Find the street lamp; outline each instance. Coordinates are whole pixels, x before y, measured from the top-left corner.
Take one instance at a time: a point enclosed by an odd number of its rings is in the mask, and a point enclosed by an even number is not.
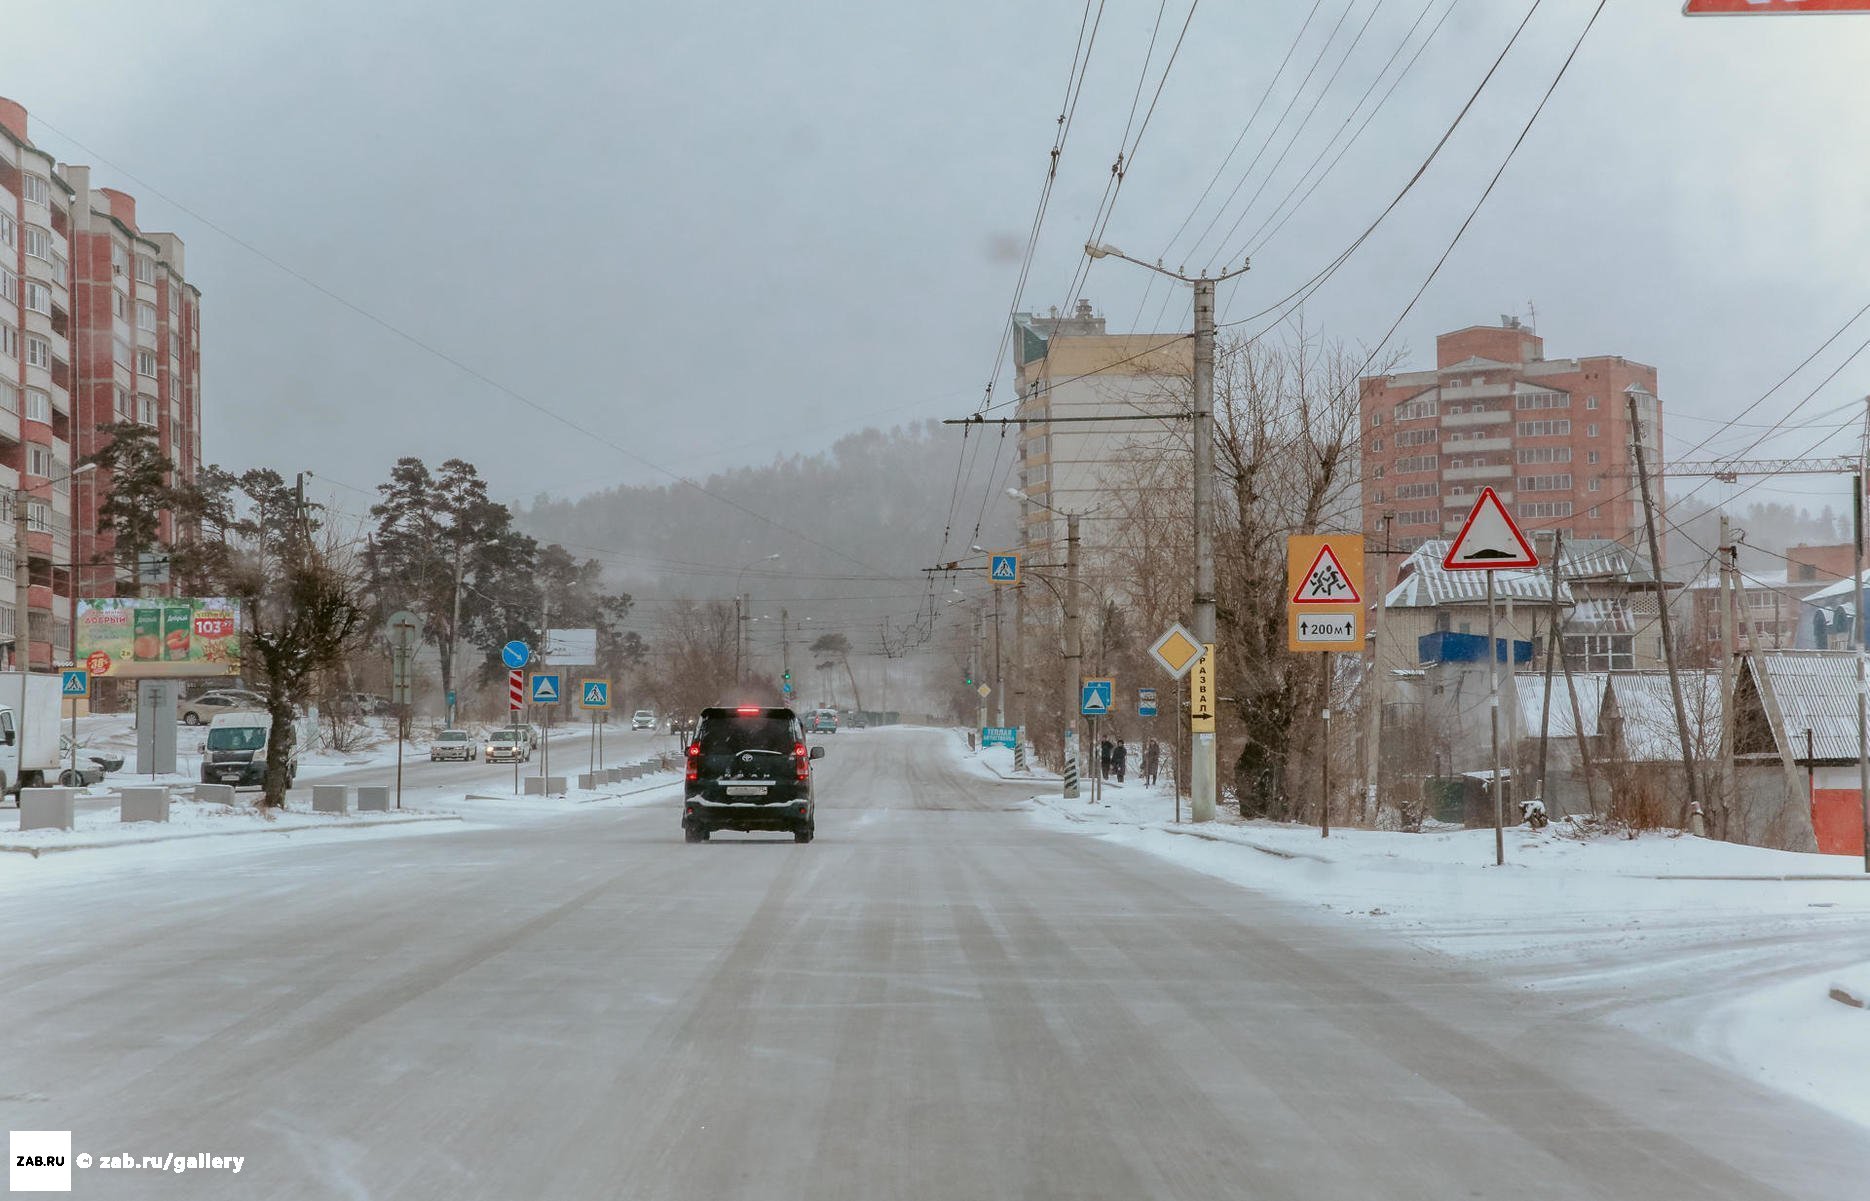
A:
[[[741,589],[745,573],[760,563],[780,560],[781,555],[778,551],[770,554],[757,557],[742,565],[736,575],[735,598],[736,620],[736,685],[744,682],[746,659],[750,658],[750,649],[747,645],[747,623],[746,608],[750,608],[750,596],[744,609],[743,607]]]
[[[1093,260],[1112,256],[1192,286],[1194,294],[1193,313],[1193,406],[1191,435],[1193,454],[1193,504],[1195,571],[1193,606],[1194,634],[1205,648],[1215,644],[1214,477],[1214,422],[1213,389],[1215,330],[1214,298],[1216,284],[1247,272],[1250,261],[1212,276],[1205,273],[1193,276],[1134,258],[1107,244],[1086,243],[1085,254]],[[1216,738],[1211,728],[1192,732],[1191,779],[1191,818],[1198,823],[1214,819],[1216,796]]]
[[[1082,677],[1082,643],[1079,580],[1079,513],[1066,511],[1032,497],[1019,488],[1007,488],[1009,497],[1065,517],[1067,525],[1067,590],[1065,598],[1065,656],[1067,663],[1065,712],[1069,719],[1067,756],[1077,764],[1077,773],[1067,773],[1063,796],[1075,798],[1079,795],[1077,782],[1084,774],[1081,753],[1083,742],[1079,735],[1079,694]]]

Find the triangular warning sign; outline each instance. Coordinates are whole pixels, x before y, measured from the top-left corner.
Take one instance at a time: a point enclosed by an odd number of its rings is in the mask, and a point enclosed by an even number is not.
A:
[[[585,686],[585,705],[601,705],[605,703],[605,698],[606,689],[605,685],[597,683],[590,683]]]
[[[1329,543],[1325,543],[1320,549],[1299,587],[1290,599],[1292,604],[1361,604],[1360,594]]]
[[[1538,556],[1491,487],[1484,487],[1473,508],[1443,561],[1443,568],[1449,570],[1522,569],[1538,567]]]

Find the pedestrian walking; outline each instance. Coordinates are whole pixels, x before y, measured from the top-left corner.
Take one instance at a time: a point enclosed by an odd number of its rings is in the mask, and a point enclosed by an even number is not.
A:
[[[1159,743],[1153,737],[1147,740],[1143,749],[1141,766],[1145,785],[1152,787],[1156,786],[1159,767],[1160,751]]]
[[[1106,736],[1101,739],[1099,751],[1100,756],[1099,761],[1100,779],[1109,779],[1113,763],[1113,745],[1110,737]]]
[[[1120,785],[1124,782],[1128,753],[1126,743],[1120,739],[1116,742],[1113,752],[1113,765],[1117,781]]]

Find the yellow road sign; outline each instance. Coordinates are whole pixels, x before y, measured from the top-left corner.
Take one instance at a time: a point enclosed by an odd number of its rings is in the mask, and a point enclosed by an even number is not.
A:
[[[1337,534],[1329,535],[1295,535],[1288,538],[1288,649],[1293,652],[1362,651],[1364,644],[1364,603],[1360,592],[1364,574],[1364,542],[1361,534]]]
[[[1190,728],[1193,733],[1215,733],[1215,718],[1216,702],[1214,678],[1215,645],[1207,644],[1204,652],[1194,661],[1189,679]]]
[[[1150,655],[1175,678],[1180,679],[1187,673],[1201,654],[1201,645],[1194,635],[1178,623],[1173,625],[1149,649]]]

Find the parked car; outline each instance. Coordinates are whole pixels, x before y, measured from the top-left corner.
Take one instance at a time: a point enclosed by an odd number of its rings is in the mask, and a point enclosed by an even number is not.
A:
[[[804,719],[803,727],[807,733],[836,733],[838,728],[838,713],[832,708],[818,708],[809,712]]]
[[[384,716],[393,715],[394,707],[388,699],[378,695],[358,692],[349,694],[348,698],[358,713],[367,716]]]
[[[218,714],[211,722],[205,744],[201,770],[201,782],[253,787],[263,785],[268,762],[275,751],[270,739],[271,717],[264,713],[245,711]],[[298,765],[296,744],[286,761],[287,786],[292,787]]]
[[[532,747],[524,727],[508,727],[494,730],[488,733],[483,744],[483,753],[486,762],[527,762],[531,759]]]
[[[809,843],[815,836],[815,815],[810,762],[823,756],[824,747],[807,747],[801,722],[792,710],[782,707],[738,706],[703,709],[695,738],[687,747],[685,797],[682,824],[686,842],[706,842],[715,829],[791,831],[796,842]]]
[[[246,711],[259,711],[265,709],[265,699],[257,693],[232,689],[209,691],[191,699],[178,701],[178,717],[183,724],[192,726],[211,724],[214,718],[222,714]]]
[[[867,729],[867,720],[861,711],[852,710],[845,715],[844,724],[848,729]]]
[[[120,770],[125,758],[120,754],[89,750],[79,746],[76,767],[69,766],[73,761],[71,741],[69,735],[60,734],[60,759],[66,766],[59,770],[58,782],[61,787],[82,787],[101,782],[110,772]]]
[[[657,723],[654,711],[649,709],[638,709],[632,716],[631,727],[633,731],[641,730],[654,731]]]
[[[445,760],[474,761],[478,751],[478,745],[468,730],[448,729],[440,732],[430,744],[430,757],[432,762]]]

